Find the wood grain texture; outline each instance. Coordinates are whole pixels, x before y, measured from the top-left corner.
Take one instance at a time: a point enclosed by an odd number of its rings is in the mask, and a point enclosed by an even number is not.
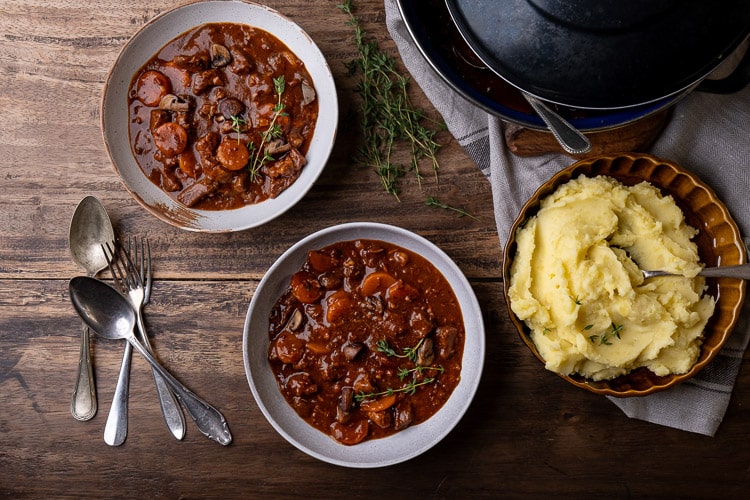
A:
[[[512,329],[503,297],[500,268],[502,247],[496,232],[489,184],[449,135],[441,134],[440,183],[426,172],[421,188],[413,177],[403,178],[401,203],[382,191],[375,173],[349,160],[361,140],[358,128],[358,96],[343,64],[355,55],[350,28],[332,0],[270,0],[266,2],[300,24],[317,42],[332,68],[340,96],[341,126],[332,158],[310,193],[286,214],[264,226],[239,233],[210,235],[180,231],[150,216],[126,193],[109,162],[101,139],[99,103],[107,71],[129,36],[155,15],[184,2],[159,0],[139,1],[12,0],[0,3],[0,406],[0,495],[7,497],[279,498],[394,497],[446,498],[548,496],[571,498],[690,497],[739,496],[750,481],[750,403],[750,363],[746,354],[728,412],[715,439],[628,419],[608,400],[580,391],[542,369]],[[247,308],[260,279],[281,252],[311,232],[337,223],[362,220],[395,224],[424,235],[448,253],[469,278],[482,306],[486,328],[487,352],[483,378],[473,404],[455,430],[428,452],[406,463],[378,470],[353,470],[326,464],[299,452],[272,429],[253,400],[243,368],[242,331]],[[92,348],[100,403],[99,414],[89,422],[73,421],[69,409],[81,326],[67,294],[68,279],[81,272],[70,259],[67,244],[69,221],[77,202],[88,194],[103,201],[119,234],[149,237],[154,257],[154,296],[145,314],[159,359],[185,384],[224,412],[236,440],[227,448],[206,440],[190,422],[184,443],[170,437],[160,415],[149,367],[140,357],[133,360],[129,437],[123,447],[109,448],[101,439],[123,347],[118,342],[95,339]],[[385,28],[382,1],[354,0],[367,31],[395,56],[395,47]],[[477,219],[455,217],[454,213],[424,206],[427,195],[469,210]],[[414,100],[434,113],[418,87],[410,89]]]

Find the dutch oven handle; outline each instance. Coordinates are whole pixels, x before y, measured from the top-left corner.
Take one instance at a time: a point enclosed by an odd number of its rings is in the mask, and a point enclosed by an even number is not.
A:
[[[698,91],[721,94],[726,94],[738,92],[746,86],[750,81],[750,48],[748,48],[735,70],[728,76],[719,80],[711,80],[705,79],[700,83],[696,89]]]

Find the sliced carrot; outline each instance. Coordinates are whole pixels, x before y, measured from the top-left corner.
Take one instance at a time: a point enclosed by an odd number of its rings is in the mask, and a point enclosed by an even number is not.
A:
[[[309,251],[308,254],[308,260],[315,271],[322,272],[326,272],[332,270],[336,266],[337,262],[334,258],[327,254],[317,251]]]
[[[382,271],[376,271],[366,276],[363,280],[360,286],[360,290],[363,296],[369,296],[374,294],[379,291],[383,291],[395,282],[397,280],[391,275]]]
[[[158,105],[162,97],[171,92],[171,81],[163,74],[154,70],[149,70],[139,75],[136,85],[136,94],[138,99],[144,104],[148,106],[154,106]]]
[[[366,401],[360,404],[361,411],[369,412],[378,412],[383,411],[389,408],[395,404],[396,400],[396,394],[389,394],[372,401]]]
[[[352,302],[351,298],[345,290],[338,290],[326,298],[327,311],[326,312],[326,320],[329,324],[348,314],[352,307]]]
[[[292,274],[290,285],[292,293],[300,302],[309,304],[317,301],[323,294],[323,290],[319,282],[312,274],[302,271]]]
[[[318,342],[308,342],[305,347],[312,352],[319,355],[328,353],[328,349],[325,343]]]

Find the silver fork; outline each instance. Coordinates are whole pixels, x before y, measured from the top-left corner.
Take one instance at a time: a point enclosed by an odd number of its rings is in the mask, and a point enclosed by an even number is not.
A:
[[[142,308],[150,299],[151,279],[151,269],[150,246],[147,240],[141,242],[140,252],[137,242],[131,246],[131,240],[128,240],[128,249],[121,248],[122,259],[116,258],[115,250],[107,245],[103,249],[113,276],[136,311],[137,325],[145,347],[153,353],[145,328],[142,315]],[[132,346],[127,342],[112,404],[105,427],[104,438],[106,443],[115,446],[122,444],[127,436],[128,393],[129,385],[130,363],[132,356]],[[159,373],[152,369],[165,423],[175,438],[182,439],[185,434],[185,420],[177,399]],[[130,248],[134,249],[134,260],[130,255]],[[139,269],[134,265],[134,261],[139,261]],[[146,279],[145,285],[142,278],[145,273]],[[148,267],[144,270],[144,259]]]

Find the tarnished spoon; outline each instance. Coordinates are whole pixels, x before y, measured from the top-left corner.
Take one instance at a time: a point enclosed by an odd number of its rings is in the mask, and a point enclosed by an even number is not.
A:
[[[114,241],[114,231],[110,220],[105,208],[95,196],[87,196],[79,202],[72,218],[69,233],[69,245],[72,258],[77,265],[85,270],[89,276],[93,277],[100,271],[108,266],[100,245]],[[97,396],[90,356],[89,337],[89,328],[84,324],[82,329],[78,370],[71,402],[71,412],[74,418],[84,421],[93,418],[97,411]]]
[[[72,279],[69,285],[71,300],[77,312],[93,331],[102,337],[112,339],[125,339],[140,353],[163,378],[171,388],[201,432],[209,438],[223,445],[231,444],[232,438],[225,418],[218,410],[194,394],[162,367],[135,336],[136,313],[131,304],[115,289],[103,282],[90,277],[79,276]]]
[[[721,278],[734,278],[746,280],[750,280],[750,264],[741,264],[739,265],[712,267],[703,268],[698,274],[699,276]],[[644,279],[661,276],[682,276],[676,273],[671,273],[666,271],[656,270],[648,271],[643,269],[642,272]]]

